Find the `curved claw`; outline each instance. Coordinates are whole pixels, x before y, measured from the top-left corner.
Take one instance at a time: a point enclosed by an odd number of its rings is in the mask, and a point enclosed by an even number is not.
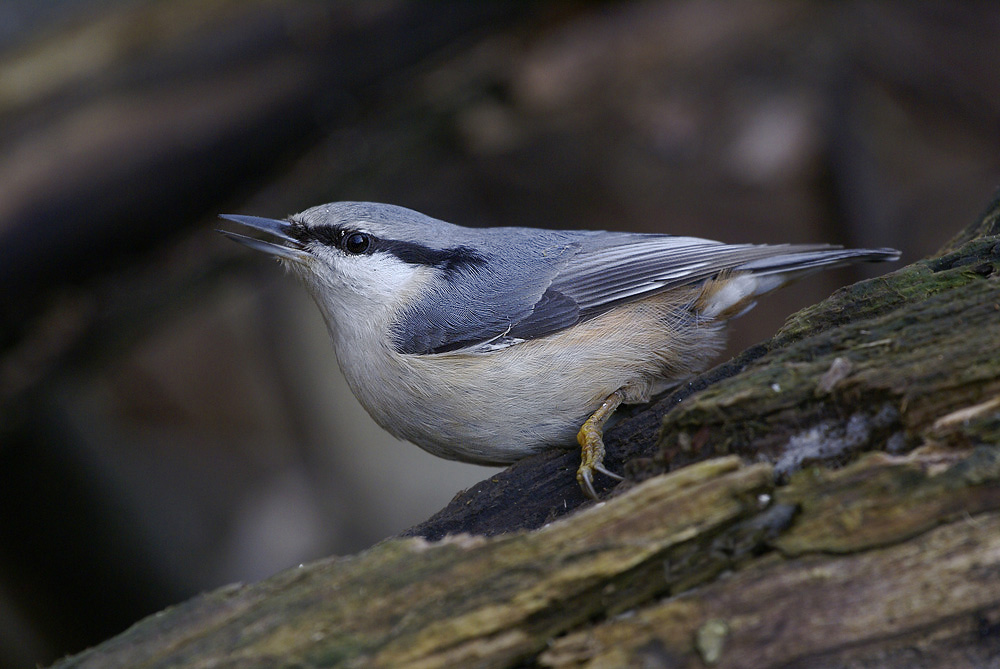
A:
[[[612,479],[620,481],[624,480],[624,477],[607,469],[602,463],[598,463],[593,466],[594,470]]]
[[[596,463],[589,466],[581,465],[577,473],[577,479],[584,494],[595,501],[600,499],[593,485],[593,472],[595,471],[616,480],[623,480],[623,477],[609,470],[600,463]]]
[[[584,494],[588,497],[594,500],[598,500],[599,498],[593,485],[593,477],[590,469],[585,469],[581,466],[577,474],[577,479]]]

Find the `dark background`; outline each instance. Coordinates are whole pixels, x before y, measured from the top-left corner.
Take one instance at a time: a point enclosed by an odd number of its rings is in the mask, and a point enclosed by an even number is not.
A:
[[[828,242],[901,248],[908,263],[932,251],[984,208],[1000,175],[1000,8],[994,2],[590,2],[486,3],[66,0],[3,3],[0,22],[0,666],[31,666],[98,642],[146,614],[227,582],[257,579],[322,555],[354,552],[423,519],[491,470],[445,462],[383,435],[343,387],[322,321],[307,295],[277,265],[214,234],[219,212],[279,217],[338,198],[402,204],[455,223],[672,232],[739,242]],[[884,266],[816,276],[767,300],[734,326],[730,353],[767,337],[794,310]]]

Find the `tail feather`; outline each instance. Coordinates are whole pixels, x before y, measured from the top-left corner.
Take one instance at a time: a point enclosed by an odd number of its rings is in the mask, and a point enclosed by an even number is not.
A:
[[[822,248],[806,247],[808,250],[789,252],[753,260],[735,267],[733,271],[749,271],[759,275],[776,274],[822,268],[830,268],[860,262],[881,262],[898,260],[901,254],[898,250],[889,248],[873,249],[848,249],[832,246]]]
[[[806,274],[819,270],[861,262],[878,262],[896,260],[900,257],[900,252],[894,249],[847,249],[831,246],[821,247],[809,246],[797,251],[790,247],[783,253],[755,259],[734,267],[731,273],[706,282],[697,303],[700,317],[717,320],[726,320],[747,312],[754,306],[757,297],[774,290]]]

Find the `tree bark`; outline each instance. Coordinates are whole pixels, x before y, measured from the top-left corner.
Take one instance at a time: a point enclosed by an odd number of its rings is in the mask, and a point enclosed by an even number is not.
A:
[[[602,503],[571,513],[583,503],[572,474],[577,454],[555,453],[532,458],[458,496],[450,506],[422,525],[357,555],[304,565],[257,584],[228,586],[150,617],[103,645],[59,662],[60,667],[171,666],[634,666],[695,667],[986,666],[1000,659],[1000,268],[1000,199],[981,220],[956,237],[938,256],[845,289],[792,317],[776,336],[623,421],[608,435],[609,452],[630,478]]]

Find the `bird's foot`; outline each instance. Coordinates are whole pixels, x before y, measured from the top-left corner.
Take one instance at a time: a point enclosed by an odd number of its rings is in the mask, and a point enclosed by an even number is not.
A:
[[[599,499],[593,485],[594,472],[598,472],[616,480],[622,480],[621,476],[609,470],[604,466],[605,448],[603,440],[603,427],[608,419],[623,401],[623,395],[621,391],[617,391],[608,397],[598,410],[584,422],[577,435],[577,440],[581,448],[581,463],[577,472],[577,479],[584,494],[588,497],[595,500]]]

